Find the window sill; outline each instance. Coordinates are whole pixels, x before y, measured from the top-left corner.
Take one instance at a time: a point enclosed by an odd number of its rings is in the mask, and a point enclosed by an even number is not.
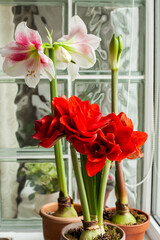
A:
[[[160,227],[154,219],[153,217],[150,217],[150,226],[147,232],[147,234],[150,238],[151,239],[160,239]]]
[[[44,240],[42,232],[31,232],[33,233],[21,232],[16,233],[14,232],[9,232],[7,233],[0,233],[0,238],[10,238],[12,240],[29,240],[27,239],[34,240]],[[159,239],[159,238],[160,235],[156,235],[159,237],[156,238],[154,238],[150,236],[151,237],[150,239],[148,235],[145,235],[145,236],[144,240]]]
[[[29,240],[27,239],[34,240],[44,240],[42,232],[31,232],[33,233],[25,232],[16,232],[18,233],[12,232],[8,232],[4,233],[0,233],[0,238],[11,238],[11,240]]]

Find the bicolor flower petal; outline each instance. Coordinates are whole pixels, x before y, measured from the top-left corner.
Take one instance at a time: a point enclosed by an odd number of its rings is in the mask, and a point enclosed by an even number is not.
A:
[[[61,46],[68,51],[72,58],[72,61],[67,65],[69,74],[70,75],[72,80],[74,80],[78,75],[79,68],[83,68],[87,69],[92,67],[95,64],[96,60],[95,50],[97,49],[100,43],[101,39],[98,37],[92,34],[87,34],[87,29],[85,24],[82,20],[81,18],[76,15],[76,16],[72,17],[69,28],[69,34],[64,36],[55,43],[55,47],[57,45]],[[57,67],[58,69],[58,64]]]
[[[38,32],[27,27],[25,22],[21,22],[17,27],[15,33],[15,41],[9,43],[0,49],[0,53],[5,59],[3,66],[3,70],[7,75],[15,77],[18,76],[25,76],[25,81],[28,86],[35,88],[38,83],[40,79],[40,75],[47,78],[51,81],[54,77],[54,70],[53,63],[51,59],[44,55],[42,48],[42,41],[40,36]]]

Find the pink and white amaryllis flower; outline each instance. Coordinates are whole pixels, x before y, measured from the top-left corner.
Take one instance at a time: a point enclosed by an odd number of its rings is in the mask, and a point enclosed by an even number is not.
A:
[[[26,84],[30,87],[35,88],[38,83],[40,79],[40,74],[45,77],[46,77],[51,81],[54,77],[54,68],[52,60],[43,53],[42,46],[42,41],[40,36],[38,32],[27,27],[25,22],[21,22],[17,27],[15,33],[15,41],[9,43],[2,48],[0,48],[0,52],[3,57],[5,57],[5,60],[3,64],[3,69],[6,74],[14,77],[21,76],[25,76],[25,80]]]
[[[68,72],[71,77],[73,81],[78,75],[79,68],[83,68],[85,69],[90,68],[95,64],[96,60],[95,51],[98,47],[101,40],[100,38],[92,34],[87,34],[87,29],[85,24],[82,20],[81,18],[76,15],[71,19],[71,20],[69,28],[69,34],[64,36],[58,40],[59,41],[54,44],[55,46],[55,52],[56,60],[56,64],[57,68],[62,69],[66,69],[64,68],[68,67]],[[63,47],[64,49],[68,51],[71,56],[72,61],[67,63],[64,61],[59,61],[60,57],[59,56],[60,52],[58,49],[59,46]],[[62,54],[65,54],[64,50]]]

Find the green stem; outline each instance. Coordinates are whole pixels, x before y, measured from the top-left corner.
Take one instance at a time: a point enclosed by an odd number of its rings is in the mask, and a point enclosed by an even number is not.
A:
[[[104,201],[106,189],[108,176],[110,168],[111,162],[112,161],[106,160],[105,166],[104,166],[102,174],[100,189],[99,197],[98,208],[98,214],[99,226],[100,228],[103,224],[103,211]]]
[[[54,67],[55,75],[54,79],[50,82],[50,90],[51,102],[54,97],[58,97],[57,81],[56,65],[55,60],[55,54],[53,49],[49,49],[49,55],[50,59],[52,59]],[[53,113],[52,103],[51,105],[52,113]]]
[[[118,100],[117,102],[118,96],[118,70],[112,70],[112,112],[114,112],[117,116],[118,112]]]
[[[60,140],[55,144],[54,148],[55,152],[55,157],[57,173],[59,186],[60,192],[60,197],[67,197],[68,195],[67,187],[66,182],[65,173],[65,169],[63,160],[63,156],[61,140]],[[50,59],[52,59],[54,66],[55,73],[55,77],[50,83],[50,87],[51,103],[53,98],[58,96],[57,83],[57,76],[56,71],[55,56],[54,49],[49,49],[49,55]],[[53,111],[52,102],[51,104],[51,109],[53,115]]]
[[[87,157],[88,156],[80,154],[82,155],[80,155],[81,162],[81,166],[83,179],[85,187],[87,197],[88,201],[88,202],[91,218],[93,218],[91,219],[96,218],[97,212],[97,203],[96,199],[97,201],[96,190],[96,175],[92,177],[89,177],[86,170],[86,165]]]
[[[77,184],[80,198],[82,210],[84,221],[91,221],[89,209],[86,193],[84,184],[81,171],[78,161],[77,155],[75,150],[72,144],[70,145],[72,161],[75,174]]]
[[[117,162],[116,163],[116,194],[117,200],[119,203],[120,204],[128,204],[128,199],[125,184],[122,168],[122,167],[121,163]],[[117,116],[118,112],[118,70],[112,70],[112,112],[114,112]]]

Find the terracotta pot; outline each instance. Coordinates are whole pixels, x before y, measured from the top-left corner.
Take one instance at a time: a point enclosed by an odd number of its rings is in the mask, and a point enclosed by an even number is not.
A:
[[[60,240],[60,237],[62,228],[71,223],[81,222],[83,216],[71,218],[65,218],[48,215],[47,212],[54,212],[58,209],[58,205],[56,201],[55,203],[50,203],[43,206],[40,210],[40,217],[41,215],[43,222],[43,231],[44,239],[47,240]],[[78,203],[74,203],[74,206],[77,212],[81,212],[81,205]]]
[[[124,230],[126,234],[126,240],[143,240],[145,233],[149,227],[150,221],[150,216],[146,213],[140,210],[132,208],[132,209],[137,211],[141,214],[145,214],[147,217],[147,221],[141,224],[137,225],[116,225],[118,226]],[[106,208],[107,211],[111,211],[115,210],[115,208]]]
[[[77,228],[82,226],[82,223],[73,223],[71,224],[70,224],[66,226],[62,229],[61,236],[60,240],[68,240],[67,236],[66,238],[65,235],[70,229],[72,229]],[[122,237],[120,240],[125,240],[125,232],[119,227],[113,224],[109,223],[105,223],[105,224],[113,226],[118,228],[118,231],[121,233]]]

